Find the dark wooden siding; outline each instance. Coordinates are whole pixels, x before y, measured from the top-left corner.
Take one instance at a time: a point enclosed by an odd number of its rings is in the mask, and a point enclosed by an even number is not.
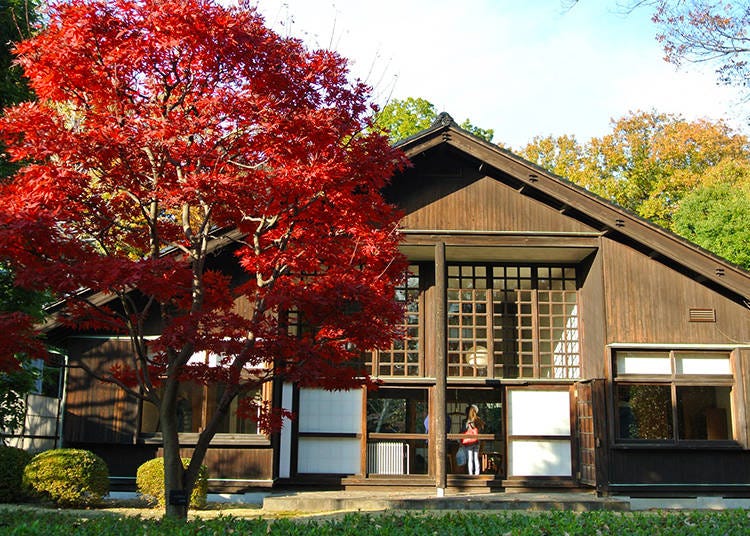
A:
[[[518,191],[491,177],[478,175],[467,171],[462,176],[444,177],[415,176],[403,181],[399,189],[398,205],[407,212],[401,223],[405,229],[430,229],[496,231],[522,231],[585,232],[593,229],[533,199],[521,195]]]
[[[206,453],[204,464],[208,467],[209,479],[248,480],[271,480],[273,476],[273,450],[270,446],[262,448],[241,446],[236,447],[212,447]],[[184,448],[180,450],[181,457],[190,457],[192,453],[192,448]],[[160,448],[157,456],[163,456]]]
[[[104,373],[130,353],[130,341],[120,340],[74,337],[69,340],[69,358],[70,366],[64,416],[64,438],[67,443],[133,443],[136,430],[137,400],[127,396],[123,390],[112,384],[104,383],[94,378],[80,366],[82,361],[95,372]]]
[[[580,321],[579,334],[581,343],[581,378],[602,378],[606,377],[605,356],[604,350],[606,333],[605,312],[605,304],[603,290],[603,270],[602,255],[598,253],[586,259],[579,267],[578,277],[582,280],[579,292]]]
[[[734,344],[740,341],[750,341],[750,310],[734,302],[642,253],[604,237],[602,244],[606,303],[607,343],[643,343]],[[716,309],[716,322],[688,322],[690,308]]]
[[[713,490],[729,491],[733,489],[739,492],[750,493],[750,452],[742,450],[694,449],[649,449],[643,448],[635,449],[613,448],[609,454],[612,491],[617,492],[620,487],[631,485],[628,490],[646,492],[644,488],[637,485],[648,484],[653,485],[653,492],[661,485],[663,491],[690,492],[694,495],[706,494]],[[694,486],[697,484],[709,484],[709,486]]]

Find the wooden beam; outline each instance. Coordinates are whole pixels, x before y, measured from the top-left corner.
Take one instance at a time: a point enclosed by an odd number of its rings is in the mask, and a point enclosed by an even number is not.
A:
[[[433,399],[434,404],[432,409],[434,426],[433,431],[435,450],[435,474],[437,493],[439,497],[443,495],[447,486],[446,457],[446,424],[447,350],[447,318],[446,314],[447,306],[447,281],[446,248],[444,243],[440,242],[435,245],[435,371],[436,380]]]

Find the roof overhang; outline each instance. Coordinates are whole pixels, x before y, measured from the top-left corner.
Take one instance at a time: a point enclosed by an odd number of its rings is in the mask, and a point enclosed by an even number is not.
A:
[[[412,160],[439,147],[458,151],[477,160],[483,172],[490,176],[512,178],[518,191],[522,194],[540,200],[573,217],[579,217],[605,235],[628,245],[697,281],[721,292],[739,302],[750,302],[750,273],[702,248],[584,189],[462,129],[446,114],[441,114],[431,127],[396,144]],[[512,246],[497,255],[507,255],[510,260],[515,254]],[[561,258],[567,255],[574,259],[577,253],[560,251]],[[529,253],[544,254],[529,243]],[[409,252],[410,243],[407,239],[404,252]],[[459,249],[454,252],[459,257]]]

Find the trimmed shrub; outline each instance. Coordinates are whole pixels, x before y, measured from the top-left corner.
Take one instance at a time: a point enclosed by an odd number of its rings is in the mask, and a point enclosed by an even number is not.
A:
[[[24,470],[26,466],[32,458],[31,454],[21,449],[4,445],[0,445],[0,503],[16,502],[23,497],[22,484]]]
[[[24,470],[23,482],[24,488],[63,507],[85,507],[98,505],[109,490],[108,467],[102,459],[90,451],[78,449],[56,449],[40,453],[31,460]]]
[[[164,458],[156,458],[146,462],[139,467],[137,471],[136,482],[138,493],[146,500],[152,504],[157,504],[163,508],[165,504],[164,477]],[[190,498],[189,507],[195,509],[200,509],[206,507],[208,486],[208,471],[206,466],[202,465],[199,471],[198,477]],[[187,468],[190,462],[190,458],[182,458],[183,467]]]

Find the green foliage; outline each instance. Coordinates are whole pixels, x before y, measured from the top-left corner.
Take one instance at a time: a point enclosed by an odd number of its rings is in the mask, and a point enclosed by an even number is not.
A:
[[[11,51],[14,43],[31,35],[35,25],[39,20],[39,0],[6,0],[0,4],[0,109],[25,101],[33,100],[33,93],[29,88],[20,66],[14,64],[14,56]],[[0,155],[0,178],[9,176],[17,170],[18,166],[8,162],[4,155]]]
[[[404,139],[430,127],[438,116],[438,112],[432,103],[422,98],[409,97],[402,100],[393,98],[377,115],[375,119],[376,127],[387,133],[391,142],[396,142]],[[475,126],[468,118],[459,126],[465,130],[491,143],[494,133],[493,129],[485,129]]]
[[[56,449],[43,452],[35,456],[25,468],[23,479],[24,488],[63,507],[85,507],[98,505],[105,494],[109,492],[108,468],[101,458],[89,451],[78,449]]]
[[[136,478],[136,484],[138,492],[147,500],[157,504],[163,508],[165,504],[164,477],[164,458],[155,458],[144,463],[138,468]],[[199,509],[205,507],[207,498],[208,482],[208,471],[206,466],[202,465],[199,472],[198,477],[190,498],[190,508]],[[182,458],[183,467],[186,469],[190,462],[190,458]]]
[[[492,142],[494,135],[494,129],[484,129],[480,127],[473,125],[467,117],[460,125],[461,128],[480,138],[481,138],[488,142]]]
[[[0,445],[0,503],[17,502],[22,495],[22,480],[25,468],[33,456],[27,452],[18,448]]]
[[[674,232],[744,268],[750,270],[750,195],[750,182],[746,187],[740,187],[729,184],[720,184],[703,187],[692,192],[683,199],[674,217]]]
[[[542,535],[565,535],[597,536],[605,534],[623,534],[639,536],[682,535],[715,535],[738,536],[747,534],[750,529],[750,518],[745,510],[683,512],[623,512],[593,511],[580,513],[565,511],[544,512],[478,513],[461,512],[449,513],[349,514],[340,519],[326,520],[288,519],[274,520],[222,517],[184,522],[172,519],[152,520],[137,517],[97,516],[86,519],[66,513],[53,512],[19,516],[17,512],[2,510],[0,514],[0,526],[5,534],[12,536],[86,536],[147,534],[151,536],[191,536],[221,534],[264,535],[339,535],[378,536],[386,534],[473,536],[485,534]]]
[[[50,302],[51,297],[48,293],[26,290],[15,285],[15,277],[13,273],[4,263],[0,263],[0,312],[6,312],[17,311],[25,313],[32,316],[36,321],[40,321],[44,318],[43,306]]]

